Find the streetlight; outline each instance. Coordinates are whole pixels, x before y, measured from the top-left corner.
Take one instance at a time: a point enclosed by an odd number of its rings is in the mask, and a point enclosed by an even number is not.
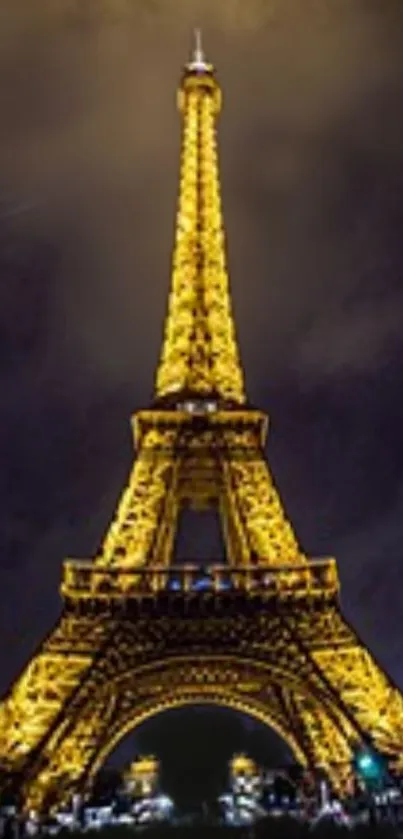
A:
[[[358,747],[353,757],[353,767],[356,774],[363,784],[367,796],[370,819],[373,824],[376,823],[376,816],[374,804],[374,791],[383,789],[387,781],[388,775],[387,763],[384,757],[371,746]]]
[[[386,762],[382,755],[373,749],[365,747],[357,750],[353,759],[353,765],[357,775],[359,776],[367,788],[381,787],[386,779],[387,771]]]

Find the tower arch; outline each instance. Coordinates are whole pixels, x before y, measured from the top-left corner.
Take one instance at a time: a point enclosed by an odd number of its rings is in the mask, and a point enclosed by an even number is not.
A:
[[[256,655],[245,655],[240,648],[239,638],[231,653],[216,641],[216,654],[179,654],[177,637],[168,638],[164,654],[141,666],[128,659],[126,651],[121,656],[121,668],[115,645],[102,657],[100,672],[95,669],[75,699],[76,707],[70,714],[70,725],[61,724],[58,735],[49,741],[47,766],[36,779],[36,791],[46,787],[49,794],[46,804],[56,800],[67,800],[75,790],[89,790],[97,773],[107,758],[123,737],[151,717],[163,712],[186,705],[214,705],[242,712],[270,727],[282,738],[301,765],[326,767],[335,788],[340,788],[351,771],[349,731],[345,721],[335,715],[331,699],[313,673],[304,667],[301,659],[293,665],[292,654],[281,661],[277,649],[274,656],[270,658],[269,645],[275,642],[273,625],[268,620],[266,632],[266,661]],[[320,737],[322,745],[319,762],[316,737]],[[192,641],[199,648],[202,640],[200,636]],[[126,640],[129,645],[135,640],[129,635]],[[29,804],[35,808],[35,793]],[[113,661],[113,668],[108,667],[109,660]],[[151,630],[143,628],[146,635]]]
[[[116,730],[112,729],[109,740],[100,750],[94,762],[88,775],[87,783],[91,784],[96,775],[115,749],[125,737],[151,718],[171,710],[191,706],[214,706],[240,712],[269,727],[286,743],[298,763],[305,765],[306,759],[295,738],[281,724],[272,714],[259,703],[252,700],[246,700],[238,696],[228,695],[222,695],[214,691],[209,694],[200,695],[197,692],[182,696],[179,690],[167,699],[151,702],[145,708],[127,715],[127,719],[119,721]]]

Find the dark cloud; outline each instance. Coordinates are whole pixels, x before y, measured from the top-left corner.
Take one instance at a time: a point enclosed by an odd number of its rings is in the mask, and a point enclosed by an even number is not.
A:
[[[175,89],[194,25],[204,26],[206,47],[217,65],[225,96],[220,132],[224,200],[235,311],[250,395],[273,417],[269,454],[283,496],[307,551],[338,555],[347,611],[394,676],[403,684],[399,635],[403,446],[401,434],[403,407],[401,380],[403,165],[403,17],[401,4],[392,0],[238,0],[170,0],[106,0],[99,2],[4,0],[0,10],[0,318],[1,376],[0,473],[1,590],[6,592],[0,617],[2,688],[6,687],[57,613],[57,584],[64,555],[92,556],[107,525],[132,459],[128,420],[130,412],[148,403],[158,356],[168,288],[178,169],[179,131]]]

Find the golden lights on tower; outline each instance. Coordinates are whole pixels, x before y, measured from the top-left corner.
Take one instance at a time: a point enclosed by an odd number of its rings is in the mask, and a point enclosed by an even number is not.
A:
[[[26,805],[45,809],[52,799],[66,800],[73,791],[85,787],[122,737],[150,716],[182,704],[214,703],[234,708],[272,726],[287,742],[301,764],[322,767],[337,790],[345,791],[352,775],[352,743],[369,736],[379,752],[391,756],[401,767],[403,750],[403,697],[346,621],[339,606],[337,566],[334,559],[311,560],[302,552],[279,495],[264,451],[268,417],[247,404],[231,308],[223,226],[215,127],[222,97],[213,66],[205,58],[198,34],[194,53],[184,69],[177,97],[182,120],[181,171],[171,284],[162,353],[156,376],[156,399],[147,410],[138,412],[134,419],[136,458],[110,527],[95,559],[65,561],[62,586],[63,608],[58,621],[0,704],[0,778],[20,784]],[[178,515],[183,506],[212,506],[221,515],[227,564],[208,567],[210,589],[197,589],[199,569],[193,562],[177,567],[173,562]],[[132,776],[149,784],[157,769],[154,757],[132,764]],[[233,772],[249,776],[254,767],[247,756],[235,756]]]
[[[226,402],[242,405],[245,400],[244,385],[236,339],[230,299],[221,198],[215,122],[221,107],[221,90],[216,79],[213,65],[206,60],[201,44],[200,32],[196,32],[196,42],[193,56],[185,67],[178,93],[178,106],[183,120],[179,195],[170,292],[164,340],[156,381],[157,396],[161,398],[174,394],[187,393],[202,396],[214,395]]]

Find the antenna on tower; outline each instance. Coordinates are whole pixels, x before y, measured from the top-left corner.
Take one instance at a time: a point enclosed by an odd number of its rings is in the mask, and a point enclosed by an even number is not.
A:
[[[200,28],[195,28],[194,33],[194,46],[193,61],[197,64],[205,64],[205,58],[202,45],[202,34]]]
[[[200,28],[195,28],[194,33],[194,46],[191,61],[188,66],[191,68],[202,71],[206,71],[210,68],[206,60],[202,44],[202,36]]]

